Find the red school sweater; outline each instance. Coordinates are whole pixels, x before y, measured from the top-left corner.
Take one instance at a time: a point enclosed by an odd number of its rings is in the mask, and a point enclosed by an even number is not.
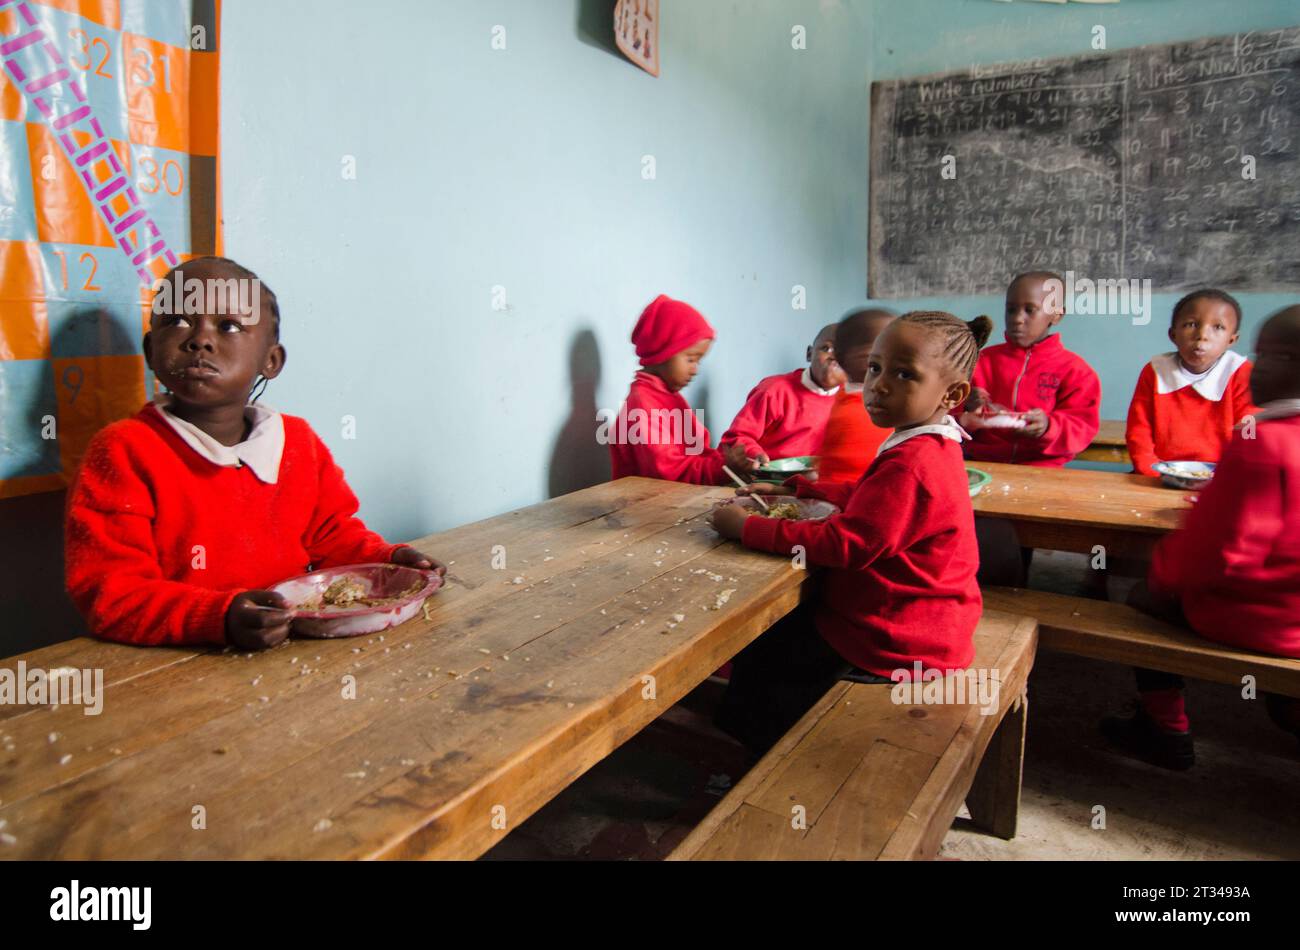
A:
[[[1136,473],[1155,476],[1153,465],[1156,461],[1189,460],[1216,463],[1232,437],[1233,428],[1243,417],[1256,411],[1250,397],[1249,380],[1252,364],[1245,360],[1232,374],[1218,400],[1208,398],[1190,384],[1171,392],[1158,393],[1155,365],[1148,363],[1141,372],[1128,413],[1126,436],[1127,447]]]
[[[802,381],[805,370],[796,370],[790,373],[765,378],[750,392],[744,405],[721,440],[721,447],[736,443],[744,447],[749,457],[755,457],[762,451],[770,460],[800,456],[811,456],[817,453],[836,397],[834,393],[824,394],[811,391]]]
[[[874,425],[864,405],[862,391],[842,391],[837,394],[818,451],[818,479],[828,483],[856,483],[876,459],[877,450],[894,431]]]
[[[399,545],[389,544],[355,517],[359,504],[326,446],[303,419],[283,414],[285,442],[277,484],[261,483],[248,466],[222,467],[202,457],[187,445],[151,405],[132,418],[107,426],[92,439],[68,496],[65,531],[65,573],[67,590],[96,637],[141,645],[225,643],[225,613],[237,593],[262,588],[314,568],[369,562],[388,562]]]
[[[642,476],[696,484],[715,485],[729,482],[722,470],[725,458],[718,449],[710,447],[710,434],[681,394],[670,391],[661,378],[645,371],[638,371],[633,380],[629,394],[608,436],[613,480],[630,476]]]
[[[1219,461],[1214,478],[1204,490],[1179,529],[1162,539],[1154,553],[1148,582],[1154,592],[1177,597],[1192,628],[1207,639],[1248,650],[1300,659],[1300,416],[1258,422],[1252,439],[1237,431]]]
[[[1034,441],[1014,434],[1014,429],[979,429],[972,431],[972,441],[965,444],[966,458],[978,461],[1006,462],[1048,467],[1061,467],[1090,445],[1099,430],[1100,381],[1095,371],[1078,355],[1065,349],[1056,332],[1027,349],[1005,342],[982,350],[972,380],[972,386],[986,389],[992,401],[1018,413],[1041,407],[1049,417],[1047,431]]]
[[[743,542],[746,546],[785,555],[802,544],[809,563],[830,568],[823,577],[815,619],[819,633],[848,663],[885,677],[901,667],[911,676],[913,661],[920,661],[925,669],[949,670],[966,668],[974,657],[973,635],[982,613],[982,599],[976,580],[978,557],[973,511],[959,445],[934,433],[911,437],[881,454],[857,483],[826,484],[797,477],[788,481],[801,497],[823,498],[841,507],[843,512],[822,521],[792,521],[753,516],[744,521]]]

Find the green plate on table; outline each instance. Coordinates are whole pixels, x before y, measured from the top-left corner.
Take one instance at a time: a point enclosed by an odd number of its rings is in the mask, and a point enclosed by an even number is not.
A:
[[[754,480],[758,482],[780,484],[788,478],[797,475],[807,475],[816,469],[816,457],[810,456],[800,456],[772,460],[754,469]]]
[[[976,496],[982,489],[993,480],[991,475],[981,470],[970,466],[966,466],[966,471],[968,478],[969,493],[972,498]]]

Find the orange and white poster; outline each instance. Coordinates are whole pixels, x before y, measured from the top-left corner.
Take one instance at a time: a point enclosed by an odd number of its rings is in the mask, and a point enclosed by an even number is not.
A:
[[[618,0],[614,14],[616,43],[619,49],[634,63],[656,77],[659,75],[660,54],[659,43],[659,0]]]
[[[96,431],[137,411],[146,402],[147,372],[142,353],[143,320],[153,281],[182,260],[219,251],[218,114],[219,0],[0,0],[0,498],[64,488]]]

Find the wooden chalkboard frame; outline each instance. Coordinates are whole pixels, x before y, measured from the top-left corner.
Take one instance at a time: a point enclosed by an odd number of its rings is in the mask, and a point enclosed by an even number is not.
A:
[[[1001,292],[1014,273],[1043,267],[1103,278],[1150,278],[1157,292],[1181,292],[1208,284],[1240,291],[1300,291],[1300,26],[1285,28],[873,82],[871,86],[868,293],[872,299]],[[1034,218],[1045,194],[1052,197],[1054,225],[1042,230],[1039,254],[1007,249],[1004,230],[994,226],[957,231],[970,223],[951,211],[928,211],[958,195],[980,195],[961,206],[988,209],[994,189],[977,190],[981,174],[998,161],[1017,164],[1003,191],[1011,205],[997,213],[966,216],[983,224],[1015,213]],[[1102,201],[1093,230],[1081,220],[1085,199],[1061,210],[1051,183],[1078,165],[1092,188],[1120,196]],[[1081,89],[1115,87],[1114,104],[1087,103],[1096,109],[1093,134],[1076,139],[1070,128],[1083,108],[1067,100]],[[1073,117],[1029,127],[1046,102],[1027,103],[1030,92],[1057,95],[1056,111]],[[1061,163],[1058,170],[1026,163],[1037,134],[1045,141],[1065,141],[1068,152],[1048,147],[1041,154]],[[936,116],[980,99],[981,127],[971,130],[969,116]],[[1253,157],[1255,179],[1246,179],[1230,153]],[[980,156],[976,145],[1005,143],[1011,155]],[[940,178],[943,155],[954,155],[957,179]],[[1117,177],[1098,183],[1092,166]],[[1201,89],[1232,91],[1233,98],[1205,93]],[[1105,121],[1117,107],[1119,120]],[[1081,233],[1086,244],[1071,244]]]

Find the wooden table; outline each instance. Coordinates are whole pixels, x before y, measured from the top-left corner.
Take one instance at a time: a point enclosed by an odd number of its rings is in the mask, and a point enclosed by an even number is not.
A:
[[[1178,526],[1182,513],[1190,507],[1189,493],[1165,487],[1156,478],[1132,474],[979,462],[970,462],[972,466],[989,473],[994,479],[972,500],[977,515],[1005,519],[1014,524],[1021,546],[1092,554],[1095,545],[1105,546],[1106,554],[1147,558],[1161,536]]]
[[[1078,454],[1077,459],[1098,462],[1106,462],[1131,465],[1131,459],[1127,451],[1126,432],[1126,422],[1121,420],[1102,420],[1098,434],[1088,448]]]
[[[805,574],[784,560],[722,542],[704,520],[713,502],[733,493],[648,479],[624,479],[423,539],[417,544],[450,564],[450,584],[430,602],[431,612],[381,636],[348,640],[295,640],[262,654],[120,646],[81,638],[3,661],[2,666],[102,668],[105,683],[102,715],[85,716],[82,707],[0,706],[0,833],[0,858],[474,858],[488,849],[594,764],[654,719],[797,603]],[[493,569],[496,545],[504,547],[505,570]],[[344,698],[351,676],[356,698]]]

